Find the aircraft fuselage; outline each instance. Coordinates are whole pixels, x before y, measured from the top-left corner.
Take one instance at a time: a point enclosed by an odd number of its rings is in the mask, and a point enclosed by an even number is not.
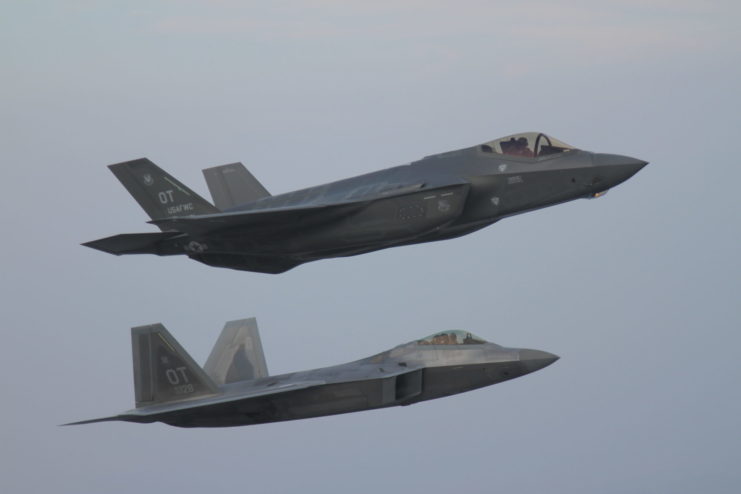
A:
[[[489,343],[453,347],[446,345],[420,345],[410,343],[367,359],[330,367],[268,377],[225,386],[219,399],[206,398],[194,401],[188,406],[175,411],[168,410],[166,405],[160,414],[156,408],[139,410],[142,414],[121,414],[118,419],[135,422],[161,422],[180,427],[217,427],[250,425],[308,418],[397,406],[403,406],[460,393],[495,384],[531,373],[553,363],[558,357],[547,352],[509,348]],[[258,396],[250,396],[255,389],[271,389],[279,391],[284,387],[307,382],[323,383],[301,389]],[[248,397],[239,399],[241,393]]]
[[[337,218],[318,215],[288,229],[281,225],[268,225],[262,230],[236,227],[196,241],[208,247],[208,252],[190,254],[193,259],[216,265],[234,255],[235,268],[239,269],[239,252],[260,258],[286,257],[300,263],[326,258],[349,256],[391,247],[454,238],[475,231],[506,217],[581,198],[592,197],[622,182],[638,171],[646,163],[630,158],[615,157],[612,165],[594,164],[593,153],[577,150],[561,155],[546,157],[534,163],[528,160],[498,155],[491,156],[474,148],[424,159],[414,163],[325,185],[262,199],[242,207],[239,211],[254,211],[266,208],[295,207],[346,202],[350,200],[368,201],[367,205],[348,215]],[[418,188],[410,188],[394,194],[394,184],[407,184],[413,182],[420,184]]]
[[[647,162],[624,156],[593,153],[572,148],[542,134],[526,134],[538,152],[525,148],[515,149],[517,138],[505,138],[482,145],[430,156],[412,163],[313,187],[273,196],[261,195],[258,199],[219,211],[147,160],[143,159],[111,166],[114,172],[150,215],[163,232],[159,234],[127,234],[89,242],[85,245],[116,254],[153,253],[160,255],[184,254],[205,264],[242,270],[279,273],[303,263],[320,259],[355,255],[396,246],[448,239],[467,234],[510,216],[581,198],[595,197],[629,178],[645,166]],[[172,208],[191,213],[169,215]]]

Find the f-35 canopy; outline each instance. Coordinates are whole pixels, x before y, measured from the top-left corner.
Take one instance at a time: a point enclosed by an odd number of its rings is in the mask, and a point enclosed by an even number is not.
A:
[[[543,133],[533,132],[527,132],[506,136],[486,143],[481,145],[481,151],[486,152],[515,156],[530,157],[539,157],[558,154],[570,151],[576,148]]]
[[[485,340],[466,331],[460,330],[451,330],[447,331],[443,331],[419,340],[417,340],[417,344],[422,345],[459,345],[482,344],[486,343]]]

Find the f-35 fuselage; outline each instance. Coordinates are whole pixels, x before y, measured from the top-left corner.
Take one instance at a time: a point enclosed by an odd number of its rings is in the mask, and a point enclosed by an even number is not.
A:
[[[430,156],[415,162],[331,183],[274,196],[266,196],[231,208],[198,214],[168,216],[156,210],[150,216],[163,231],[148,238],[122,235],[85,244],[115,254],[131,253],[182,254],[209,265],[260,272],[279,273],[302,263],[325,258],[349,256],[391,247],[453,238],[473,232],[506,217],[580,198],[595,197],[635,175],[647,162],[623,156],[593,153],[572,148],[542,134],[523,134],[529,145],[520,153],[505,144],[517,141],[517,135],[478,146]],[[149,166],[138,164],[139,160],[111,166],[140,204],[142,200],[121,175],[128,172],[130,182],[157,181],[160,170],[146,159]],[[168,195],[163,196],[154,183],[151,189],[140,187],[145,193],[158,191],[158,197],[185,211],[198,210],[187,203],[195,194],[182,186],[183,198],[168,188]],[[164,186],[174,182],[165,176]],[[117,173],[114,167],[127,167]]]

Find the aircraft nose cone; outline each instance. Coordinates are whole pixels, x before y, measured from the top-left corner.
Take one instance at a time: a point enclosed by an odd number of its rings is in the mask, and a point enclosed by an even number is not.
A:
[[[613,187],[629,179],[649,163],[648,162],[634,158],[626,156],[610,154],[594,154],[592,159],[595,166],[595,171],[598,175],[594,180],[594,184],[605,190],[608,188]]]
[[[602,166],[619,167],[629,174],[627,178],[635,174],[648,164],[649,162],[627,156],[611,154],[598,154],[593,155],[593,163],[598,166]]]
[[[544,351],[528,349],[519,350],[519,359],[521,363],[525,368],[528,373],[537,371],[553,363],[559,359],[559,356]]]

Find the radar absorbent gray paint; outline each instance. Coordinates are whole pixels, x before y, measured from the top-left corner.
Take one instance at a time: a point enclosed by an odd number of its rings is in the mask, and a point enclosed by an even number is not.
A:
[[[314,417],[411,404],[464,392],[502,382],[534,372],[555,362],[559,357],[544,351],[501,347],[462,330],[445,331],[354,362],[323,368],[273,376],[268,374],[255,318],[228,322],[202,369],[161,324],[132,328],[132,343],[136,408],[118,415],[67,424],[73,425],[107,421],[124,421],[142,423],[161,422],[178,427],[220,427],[257,424]]]
[[[506,217],[580,198],[598,197],[637,173],[647,162],[625,156],[593,153],[577,149],[542,133],[531,132],[509,136],[472,147],[430,156],[412,163],[293,192],[272,196],[241,163],[235,163],[203,170],[215,204],[211,204],[146,158],[110,165],[110,169],[137,201],[161,232],[122,234],[89,242],[83,245],[117,255],[128,254],[185,255],[207,265],[267,273],[281,273],[303,263],[326,258],[350,256],[392,247],[448,239],[471,233]]]

